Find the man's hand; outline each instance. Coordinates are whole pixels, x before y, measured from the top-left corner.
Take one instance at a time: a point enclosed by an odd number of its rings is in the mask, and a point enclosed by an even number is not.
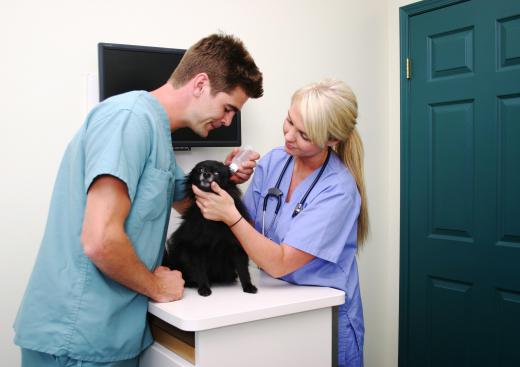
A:
[[[187,209],[193,204],[193,200],[191,198],[187,197],[186,198],[176,201],[173,202],[172,207],[180,214],[184,214]]]
[[[184,289],[184,281],[181,272],[175,270],[171,270],[168,268],[163,266],[159,266],[153,273],[155,277],[156,281],[157,288],[155,293],[151,295],[152,300],[159,302],[169,302],[178,300],[182,298]]]
[[[256,162],[260,157],[259,153],[253,151],[250,156],[248,161],[243,162],[238,171],[233,174],[230,179],[236,184],[240,184],[246,182],[250,178],[253,173],[256,166]],[[239,148],[234,148],[226,158],[224,163],[229,166],[232,160],[239,152]]]

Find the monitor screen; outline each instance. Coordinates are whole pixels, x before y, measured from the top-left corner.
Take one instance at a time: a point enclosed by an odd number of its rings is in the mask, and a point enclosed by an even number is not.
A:
[[[143,90],[150,91],[159,87],[165,83],[185,53],[185,49],[179,49],[104,43],[98,43],[99,95],[101,101],[114,95],[134,90]],[[172,135],[174,149],[183,149],[193,147],[220,147],[241,146],[240,112],[238,112],[229,127],[223,126],[217,129],[211,130],[207,138],[200,137],[188,128],[177,129]]]

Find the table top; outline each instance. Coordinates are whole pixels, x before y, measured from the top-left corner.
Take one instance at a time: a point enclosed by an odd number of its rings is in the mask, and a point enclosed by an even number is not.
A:
[[[259,289],[255,295],[243,292],[239,281],[231,285],[215,285],[211,287],[213,293],[207,297],[200,296],[195,288],[186,288],[182,300],[164,303],[149,302],[148,311],[166,322],[182,330],[191,331],[198,331],[291,314],[339,305],[344,303],[345,295],[343,291],[326,287],[302,286],[291,284],[271,277],[255,267],[250,268],[252,283]]]

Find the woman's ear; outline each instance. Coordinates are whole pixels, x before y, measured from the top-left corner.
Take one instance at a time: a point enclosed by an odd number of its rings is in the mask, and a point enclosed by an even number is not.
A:
[[[329,141],[328,139],[327,146],[329,147],[333,147],[339,143],[339,140],[334,139],[330,139]]]

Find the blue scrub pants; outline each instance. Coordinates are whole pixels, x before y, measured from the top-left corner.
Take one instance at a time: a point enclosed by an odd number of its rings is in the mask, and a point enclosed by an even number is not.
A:
[[[23,348],[21,349],[22,361],[21,366],[24,367],[138,367],[139,363],[139,357],[122,361],[110,362],[93,362],[77,360],[64,356],[57,356]]]

